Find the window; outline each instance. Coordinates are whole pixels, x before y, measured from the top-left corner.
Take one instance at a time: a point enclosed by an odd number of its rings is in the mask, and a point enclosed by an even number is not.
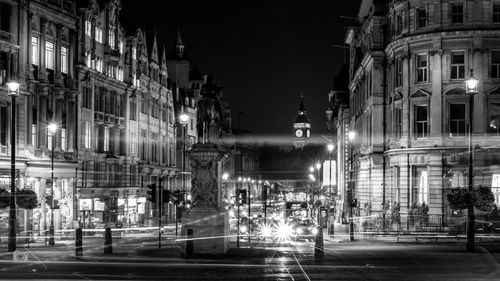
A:
[[[7,125],[10,119],[9,118],[7,112],[7,106],[0,104],[0,145],[5,146],[7,146],[8,145],[7,140]]]
[[[91,54],[89,50],[88,49],[85,53],[85,58],[87,67],[91,67]]]
[[[416,10],[417,22],[416,21],[417,28],[422,28],[427,26],[427,17],[426,10],[422,8]]]
[[[500,78],[500,50],[493,50],[495,51],[491,51],[491,78]]]
[[[103,66],[102,59],[99,57],[96,58],[95,68],[97,71],[102,72],[103,68]]]
[[[137,133],[131,133],[131,139],[130,152],[131,154],[135,154],[137,151]]]
[[[90,122],[85,122],[85,128],[84,143],[84,147],[88,149],[92,148],[91,147],[91,126]]]
[[[90,36],[91,38],[92,36],[92,25],[90,21],[85,21],[85,31],[86,35]]]
[[[116,45],[115,44],[115,28],[113,27],[109,27],[108,32],[108,43],[111,48],[114,49]]]
[[[400,139],[402,135],[402,110],[401,105],[400,105],[396,107],[394,111],[394,135],[395,139]]]
[[[37,145],[37,141],[36,143],[37,137],[37,124],[32,124],[31,127],[31,145],[32,143],[33,147],[36,147]]]
[[[398,35],[402,32],[403,22],[403,15],[404,14],[400,13],[396,15],[396,28],[395,26],[396,35]]]
[[[496,4],[493,4],[492,19],[493,23],[500,23],[500,3]]]
[[[398,87],[402,86],[403,78],[403,63],[402,59],[397,59],[395,63],[395,86]]]
[[[427,167],[414,167],[414,180],[415,180],[413,188],[413,203],[417,203],[420,204],[424,203],[428,204],[428,191],[429,193],[428,186],[428,176]]]
[[[102,43],[102,30],[100,28],[96,27],[95,30],[95,40],[100,43]]]
[[[45,67],[48,69],[54,69],[54,43],[50,42],[51,41],[46,41],[45,44]]]
[[[464,13],[463,4],[452,4],[451,7],[451,20],[452,24],[463,24],[464,20]]]
[[[122,67],[118,67],[117,72],[117,80],[122,81],[123,81],[123,69]]]
[[[135,59],[133,60],[137,59],[137,50],[135,46],[133,46],[132,49],[132,59]]]
[[[417,82],[426,82],[427,80],[427,56],[426,54],[419,54],[421,55],[417,55]]]
[[[64,152],[65,151],[67,150],[66,137],[66,129],[62,128],[61,131],[61,148]]]
[[[488,131],[489,135],[498,136],[500,136],[500,102],[495,102],[497,103],[491,103],[489,104],[488,113]]]
[[[65,47],[61,47],[61,72],[67,74],[68,70],[68,61],[67,48]]]
[[[194,130],[194,122],[193,118],[190,118],[190,130]]]
[[[428,136],[428,108],[427,104],[421,104],[419,105],[415,105],[414,110],[414,130],[415,138],[427,138]]]
[[[32,59],[32,64],[34,65],[38,65],[39,63],[39,48],[38,41],[39,43],[38,37],[32,37],[32,55],[31,53]]]
[[[137,108],[135,100],[131,100],[130,102],[129,100],[130,114],[130,120],[136,120]]]
[[[465,52],[461,51],[459,52],[452,52],[451,55],[451,79],[464,79],[465,77]]]
[[[119,46],[119,50],[120,54],[123,54],[124,48],[124,46],[123,41],[119,41],[118,46]]]
[[[109,127],[104,127],[104,134],[103,145],[103,149],[105,152],[109,151],[110,138],[110,134]]]
[[[92,103],[91,104],[92,97],[92,88],[89,86],[84,86],[83,89],[83,98],[82,96],[83,101],[82,106],[85,108],[89,108],[90,110]]]
[[[48,127],[47,129],[47,148],[50,150],[54,149],[54,143],[53,143],[55,140],[55,134],[54,136],[51,132],[50,134]]]
[[[491,190],[495,199],[494,203],[498,206],[500,205],[500,174],[493,174],[492,177],[492,186],[491,184],[492,189]]]
[[[465,129],[466,131],[465,124],[465,117],[466,105],[462,103],[463,104],[450,104],[449,107],[449,129],[450,137],[465,136]]]

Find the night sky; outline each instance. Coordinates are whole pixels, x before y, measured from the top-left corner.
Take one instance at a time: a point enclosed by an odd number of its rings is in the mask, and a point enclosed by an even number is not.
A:
[[[354,17],[358,8],[358,0],[348,1],[197,1],[150,1],[122,0],[122,15],[137,26],[157,30],[160,42],[164,42],[170,52],[175,42],[176,28],[180,22],[182,38],[191,62],[199,67],[202,72],[213,75],[220,85],[225,88],[224,93],[232,108],[234,129],[238,127],[238,109],[245,113],[241,118],[241,128],[250,130],[259,135],[274,136],[290,136],[302,93],[312,128],[313,136],[327,133],[325,115],[328,93],[332,88],[334,76],[348,54],[347,50],[331,45],[343,45],[346,27],[354,23],[352,19],[341,17]],[[162,7],[153,4],[161,3]]]

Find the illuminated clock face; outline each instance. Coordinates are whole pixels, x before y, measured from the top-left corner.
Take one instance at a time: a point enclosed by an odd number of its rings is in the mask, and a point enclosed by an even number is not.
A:
[[[307,138],[311,137],[310,136],[310,130],[307,130],[306,133]]]
[[[302,130],[299,129],[295,131],[295,132],[296,137],[300,137],[298,138],[302,137],[303,133]]]

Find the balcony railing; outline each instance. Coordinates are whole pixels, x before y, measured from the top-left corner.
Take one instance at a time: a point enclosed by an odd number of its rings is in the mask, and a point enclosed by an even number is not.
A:
[[[1,30],[0,31],[0,41],[5,41],[14,44],[14,35],[8,32]]]

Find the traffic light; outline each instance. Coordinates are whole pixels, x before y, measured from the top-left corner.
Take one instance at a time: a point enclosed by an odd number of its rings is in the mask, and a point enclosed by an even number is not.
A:
[[[168,190],[163,190],[162,195],[162,203],[169,203],[171,196],[171,192]]]
[[[149,190],[147,192],[148,196],[147,200],[151,202],[156,203],[156,184],[149,184],[151,185],[147,185],[147,187]]]
[[[177,205],[179,205],[182,201],[181,195],[181,191],[180,190],[176,190],[173,195],[173,203]]]
[[[262,187],[262,195],[261,193],[262,200],[267,200],[268,194],[268,190],[269,186],[264,184]]]
[[[247,190],[245,189],[239,189],[238,192],[238,197],[240,204],[246,204],[247,200]]]

